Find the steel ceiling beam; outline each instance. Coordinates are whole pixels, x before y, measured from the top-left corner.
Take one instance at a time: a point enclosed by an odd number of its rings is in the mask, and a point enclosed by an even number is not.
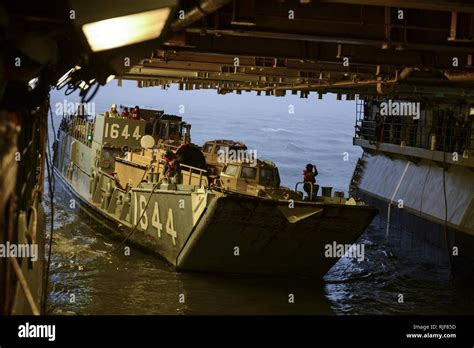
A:
[[[404,8],[438,11],[454,12],[453,11],[469,13],[474,13],[474,3],[471,1],[464,1],[432,0],[417,0],[415,1],[411,0],[317,0],[320,3],[342,4],[376,6]]]

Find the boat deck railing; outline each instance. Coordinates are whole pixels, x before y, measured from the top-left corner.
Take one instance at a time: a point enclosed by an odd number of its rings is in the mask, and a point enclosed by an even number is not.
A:
[[[204,181],[205,177],[207,181],[207,170],[188,165],[184,164],[180,164],[180,165],[183,170],[184,167],[188,173],[188,180],[187,185],[191,185],[193,174],[194,173],[198,175],[199,175],[199,179],[198,186],[200,187]]]
[[[183,184],[192,185],[193,177],[198,178],[198,186],[200,186],[207,181],[207,170],[189,165],[181,163],[180,162],[180,166],[182,170],[183,179]],[[150,163],[150,158],[144,156],[136,153],[131,152],[130,156],[129,161],[138,163],[147,166],[149,171],[150,170],[157,173],[161,173],[163,171],[166,161],[162,159],[158,159],[154,162]],[[184,174],[185,172],[187,174],[187,178],[184,178]]]
[[[91,148],[94,129],[94,123],[86,120],[86,119],[75,116],[70,117],[70,123],[69,134],[74,138],[80,142]]]
[[[474,153],[474,132],[472,132],[472,125],[467,123],[462,125],[448,126],[447,124],[441,125],[436,125],[431,122],[423,120],[414,120],[409,117],[399,117],[396,119],[392,116],[379,119],[378,121],[362,119],[357,122],[355,128],[355,139],[363,139],[378,143],[384,143],[428,149],[434,151],[440,151],[452,153],[455,152],[462,154],[466,151]]]
[[[297,194],[298,192],[298,186],[302,185],[304,188],[304,184],[308,183],[309,185],[310,183],[310,191],[309,200],[313,200],[315,195],[314,194],[313,189],[314,191],[314,185],[312,183],[308,182],[298,182],[295,184],[295,188],[294,190]]]

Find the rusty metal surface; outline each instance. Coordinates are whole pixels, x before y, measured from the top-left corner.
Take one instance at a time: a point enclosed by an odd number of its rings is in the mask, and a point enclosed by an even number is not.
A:
[[[471,77],[474,33],[473,4],[467,0],[448,1],[438,0],[411,1],[405,0],[327,0],[323,1],[269,0],[203,0],[196,2],[181,2],[170,20],[171,25],[164,41],[148,42],[127,51],[120,50],[101,54],[99,59],[109,63],[98,69],[116,76],[120,81],[124,79],[138,80],[138,87],[159,86],[166,88],[171,83],[181,84],[187,89],[212,88],[224,93],[240,90],[265,90],[270,95],[283,96],[282,89],[301,89],[303,98],[311,91],[370,95],[380,93],[397,96],[402,90],[430,87],[449,87],[458,90],[457,98],[464,99],[463,88],[473,88],[474,84]],[[51,8],[39,3],[26,7],[11,2],[4,6],[20,27],[46,34],[54,31],[62,58],[55,70],[57,74],[78,63],[82,54],[77,34],[64,16],[67,12],[63,7]],[[395,78],[405,68],[414,68],[414,73],[402,82],[397,80],[397,88],[383,89],[383,85]],[[365,85],[357,82],[378,80],[379,84]],[[428,97],[437,98],[436,90],[429,90]],[[130,58],[131,65],[123,66],[124,57]],[[61,75],[51,77],[55,82]]]
[[[202,20],[186,25],[162,46],[157,48],[151,59],[147,58],[118,78],[137,80],[140,88],[175,83],[186,89],[213,88],[223,93],[245,90],[265,91],[270,95],[285,95],[280,91],[301,90],[304,98],[311,91],[351,94],[356,93],[367,95],[381,93],[389,95],[401,94],[404,89],[436,86],[458,89],[458,98],[462,98],[462,88],[473,88],[473,80],[467,77],[472,66],[472,48],[474,28],[473,7],[469,1],[424,1],[420,2],[392,1],[333,0],[302,3],[294,1],[264,1],[238,0],[231,5],[223,6]],[[414,72],[404,82],[395,79],[405,68],[415,68]],[[391,88],[380,88],[389,85],[389,81],[396,81]],[[428,93],[428,97],[437,97],[434,90]]]

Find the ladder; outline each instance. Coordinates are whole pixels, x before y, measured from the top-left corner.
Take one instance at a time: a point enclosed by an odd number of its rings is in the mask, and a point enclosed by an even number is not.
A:
[[[355,133],[355,137],[357,138],[359,137],[358,130],[360,131],[362,126],[362,121],[364,120],[365,106],[365,101],[364,99],[360,99],[357,95],[356,102],[356,114]]]
[[[350,182],[349,189],[349,196],[352,197],[356,198],[360,181],[361,178],[363,173],[366,161],[366,159],[368,156],[366,152],[364,151],[362,155],[358,160],[356,165]]]

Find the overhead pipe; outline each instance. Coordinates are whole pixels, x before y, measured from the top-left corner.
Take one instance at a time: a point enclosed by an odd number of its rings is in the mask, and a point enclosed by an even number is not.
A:
[[[200,0],[199,4],[186,13],[183,19],[179,19],[179,18],[172,22],[171,27],[172,31],[177,32],[182,30],[194,23],[214,12],[218,10],[232,1],[233,0]]]
[[[331,83],[309,84],[304,84],[297,86],[277,86],[275,87],[269,86],[258,88],[254,88],[254,90],[259,90],[263,91],[272,90],[316,90],[336,88],[347,88],[363,86],[377,86],[378,94],[384,94],[387,92],[381,87],[386,86],[392,86],[398,84],[402,80],[406,78],[413,72],[413,68],[404,68],[399,74],[397,70],[394,78],[387,80],[381,80],[380,78],[374,79],[355,81],[357,80],[349,81],[340,81]]]
[[[218,29],[212,29],[203,27],[187,28],[185,32],[199,34],[203,33],[215,35],[256,38],[269,39],[276,39],[298,41],[304,41],[322,43],[334,43],[378,47],[382,47],[386,42],[381,40],[341,37],[324,36],[320,35],[306,34],[282,33],[264,31],[250,30]],[[442,45],[415,43],[408,43],[396,41],[391,41],[391,45],[396,46],[401,46],[406,50],[423,50],[448,52],[471,53],[473,47],[463,46]]]
[[[398,76],[398,81],[403,80],[408,77],[410,76],[414,69],[410,67],[405,67],[400,73]]]
[[[376,85],[381,83],[385,85],[390,85],[398,83],[397,77],[393,79],[384,81],[377,79],[357,81],[343,81],[331,83],[313,84],[304,84],[297,86],[292,86],[288,85],[282,86],[269,86],[254,88],[251,89],[255,90],[265,91],[276,90],[290,90],[294,91],[303,90],[315,90],[335,88],[347,88],[361,86],[367,86]],[[248,87],[235,87],[235,89],[244,89]]]
[[[444,71],[444,75],[448,80],[452,82],[465,83],[474,82],[474,72],[462,72]]]

